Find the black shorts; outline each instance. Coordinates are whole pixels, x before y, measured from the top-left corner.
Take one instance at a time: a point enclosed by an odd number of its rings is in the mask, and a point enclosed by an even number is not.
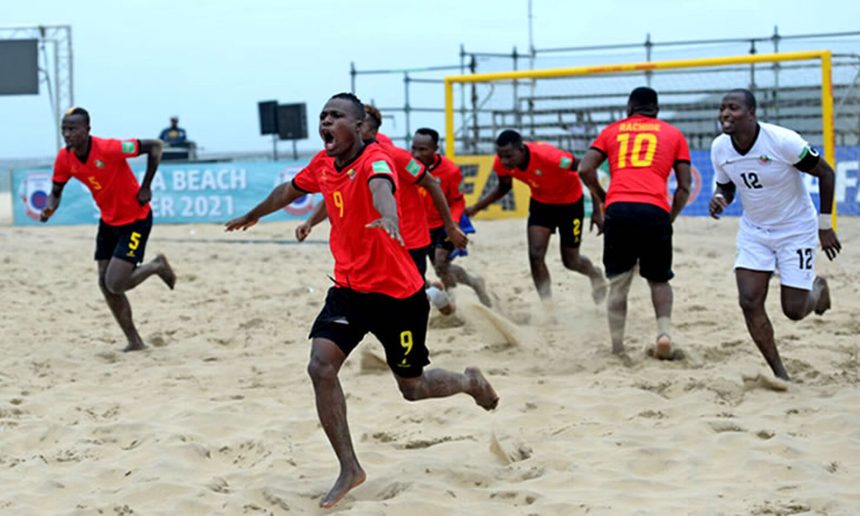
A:
[[[146,217],[131,223],[119,226],[112,226],[100,220],[96,240],[95,261],[109,260],[113,257],[136,264],[143,262],[147,242],[152,226],[152,211]]]
[[[309,338],[325,338],[332,341],[347,355],[357,346],[368,332],[376,336],[384,347],[389,368],[397,375],[403,377],[417,377],[422,374],[424,366],[429,364],[429,354],[425,344],[429,312],[429,303],[423,288],[408,298],[400,299],[377,293],[360,293],[344,287],[333,287],[328,290],[325,305],[313,324]]]
[[[659,282],[669,281],[674,275],[672,271],[672,238],[673,230],[669,213],[654,205],[643,203],[630,203],[621,202],[610,205],[606,210],[604,228],[604,242],[603,261],[607,277],[616,276],[632,269],[638,261],[640,269],[640,275],[650,281]]]
[[[422,247],[408,250],[408,251],[422,278],[425,278],[427,269],[427,259],[433,248],[430,245]]]
[[[454,250],[455,248],[453,244],[448,237],[447,233],[443,225],[439,227],[430,229],[430,238],[431,240],[429,253],[432,261],[434,258],[434,250],[438,248],[444,249],[450,252]]]
[[[549,228],[553,234],[558,227],[562,246],[574,248],[578,248],[581,243],[584,212],[584,202],[582,197],[574,203],[564,204],[548,204],[537,201],[531,198],[529,206],[528,226],[539,226]]]

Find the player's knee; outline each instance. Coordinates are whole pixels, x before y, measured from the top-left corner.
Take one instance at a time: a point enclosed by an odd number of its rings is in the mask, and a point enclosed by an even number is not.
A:
[[[125,286],[123,281],[113,279],[109,278],[105,278],[103,282],[103,291],[109,294],[115,295],[122,294],[125,290]]]
[[[784,315],[790,319],[794,321],[798,321],[804,318],[807,314],[805,307],[797,304],[784,304],[782,308]]]
[[[762,299],[757,296],[746,295],[742,293],[739,296],[739,305],[744,312],[751,312],[756,311],[763,308],[764,303]]]
[[[337,368],[332,364],[312,356],[307,368],[307,372],[314,384],[324,383],[330,381],[334,381],[337,377]]]
[[[420,394],[419,385],[413,382],[399,382],[398,386],[401,393],[404,399],[408,401],[417,401],[421,399]]]

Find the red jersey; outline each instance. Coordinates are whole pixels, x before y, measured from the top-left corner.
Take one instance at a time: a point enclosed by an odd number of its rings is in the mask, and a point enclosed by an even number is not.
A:
[[[517,167],[510,169],[505,168],[497,155],[493,165],[494,172],[499,176],[510,176],[527,184],[531,190],[531,197],[537,201],[548,204],[568,204],[578,201],[582,196],[582,186],[577,171],[573,169],[574,159],[571,153],[557,148],[547,143],[525,143],[526,162],[523,168]]]
[[[440,186],[443,192],[455,224],[460,220],[465,210],[465,201],[462,191],[462,174],[458,166],[448,158],[437,154],[433,164],[427,167],[427,172],[440,181]],[[442,227],[444,223],[430,195],[425,189],[421,189],[421,193],[424,203],[429,228],[434,229]]]
[[[430,245],[429,231],[424,206],[420,192],[424,190],[416,184],[423,178],[426,173],[424,166],[412,157],[411,153],[401,148],[391,145],[383,144],[381,140],[376,141],[389,156],[395,167],[398,179],[397,200],[401,234],[407,249],[418,249]],[[386,137],[387,141],[392,141]]]
[[[309,193],[322,192],[331,226],[330,247],[335,260],[335,280],[338,285],[357,291],[379,293],[400,299],[413,295],[424,287],[424,281],[406,249],[380,229],[364,227],[381,216],[373,206],[372,194],[368,184],[372,178],[385,177],[397,185],[397,179],[392,161],[380,146],[371,144],[365,147],[355,159],[340,170],[334,165],[334,160],[322,151],[315,156],[308,165],[293,178],[292,183],[296,188]]]
[[[634,115],[609,125],[601,132],[591,147],[608,158],[611,178],[605,203],[607,207],[616,202],[631,202],[651,204],[660,207],[669,213],[671,209],[668,198],[668,177],[675,164],[679,162],[690,163],[690,154],[687,142],[680,130],[668,123],[658,119],[641,115]]]
[[[377,143],[378,143],[384,146],[395,146],[395,145],[391,139],[386,135],[382,133],[377,133],[376,138]]]
[[[149,215],[150,207],[148,203],[142,207],[136,200],[140,185],[125,159],[138,156],[140,152],[139,140],[122,140],[90,137],[90,148],[85,160],[81,161],[69,148],[63,148],[58,152],[54,166],[53,181],[65,184],[73,177],[85,184],[92,194],[101,214],[101,219],[106,223],[113,226],[125,225],[142,219]]]

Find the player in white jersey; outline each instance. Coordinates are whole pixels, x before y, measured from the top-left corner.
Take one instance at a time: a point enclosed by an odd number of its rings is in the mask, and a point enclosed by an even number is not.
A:
[[[780,275],[782,312],[791,320],[801,320],[813,311],[820,316],[831,306],[828,283],[814,272],[816,249],[819,243],[829,259],[833,260],[842,247],[831,225],[834,185],[834,173],[829,164],[796,132],[776,125],[756,122],[756,97],[747,89],[734,89],[725,94],[720,107],[719,118],[723,133],[712,144],[711,157],[716,176],[717,187],[709,205],[711,216],[717,219],[738,193],[743,209],[737,240],[737,254],[734,266],[740,304],[750,334],[775,375],[783,380],[790,380],[774,343],[773,327],[764,308],[770,276],[778,269]],[[820,216],[816,212],[802,179],[801,171],[819,178]]]

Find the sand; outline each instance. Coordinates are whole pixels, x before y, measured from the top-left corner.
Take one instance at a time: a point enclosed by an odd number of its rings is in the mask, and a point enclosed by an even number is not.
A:
[[[676,224],[674,339],[689,356],[679,363],[650,360],[643,350],[657,335],[646,284],[637,278],[631,291],[626,360],[611,355],[604,308],[593,306],[585,277],[562,270],[555,239],[548,257],[556,304],[552,311],[540,305],[528,271],[523,220],[478,222],[471,253],[461,264],[485,277],[498,302],[491,315],[477,307],[475,294],[459,288],[456,319],[432,315],[428,339],[433,365],[458,370],[473,364],[482,367],[502,398],[498,410],[488,414],[464,396],[413,403],[403,401],[389,373],[379,367],[380,345],[371,337],[351,356],[342,372],[354,442],[369,479],[328,513],[373,515],[628,514],[859,514],[860,510],[860,372],[857,349],[860,330],[860,220],[841,220],[844,254],[832,264],[818,253],[818,271],[830,279],[835,308],[795,324],[780,314],[776,279],[767,303],[786,365],[795,382],[783,393],[768,387],[769,372],[744,328],[731,269],[737,220],[684,219]],[[166,252],[179,275],[172,293],[155,277],[130,293],[138,326],[150,349],[128,355],[119,351],[126,344],[97,289],[93,247],[94,227],[0,228],[0,514],[319,514],[318,501],[338,474],[336,460],[318,424],[306,370],[309,326],[323,303],[332,263],[321,226],[304,245],[291,244],[294,223],[263,224],[242,235],[225,235],[218,226],[156,226],[146,253]],[[583,253],[599,261],[600,239],[586,235]]]

